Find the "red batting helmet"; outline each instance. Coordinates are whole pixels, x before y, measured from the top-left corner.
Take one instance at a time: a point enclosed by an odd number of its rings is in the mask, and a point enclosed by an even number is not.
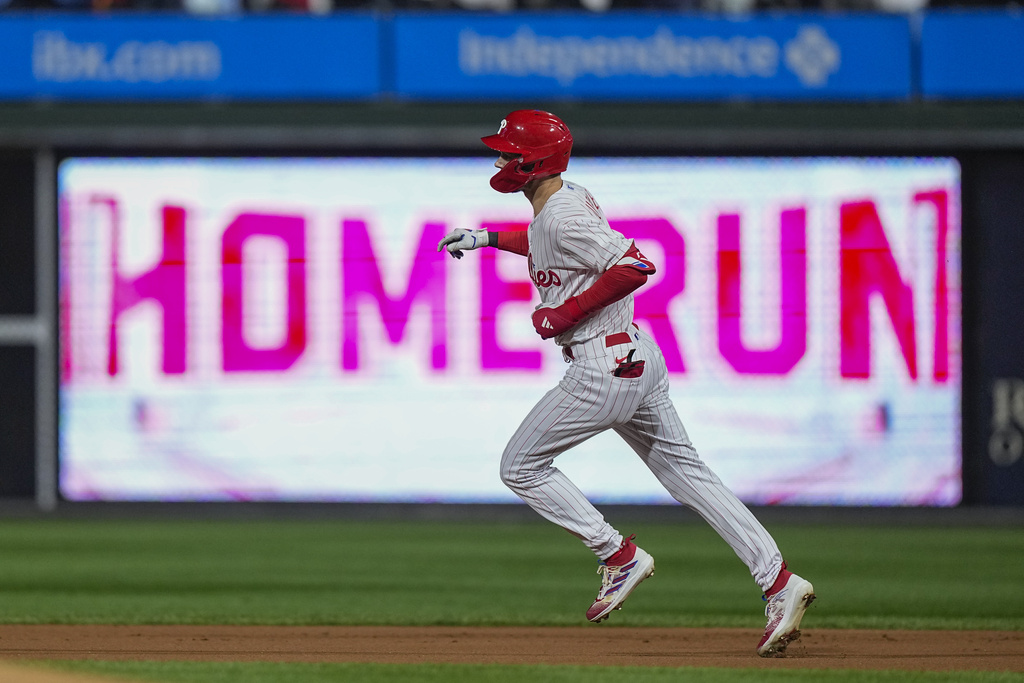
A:
[[[573,142],[572,136],[568,128],[556,115],[540,110],[518,110],[510,113],[502,120],[498,133],[481,138],[483,143],[498,152],[520,155],[518,159],[509,162],[491,178],[490,185],[499,192],[508,193],[519,191],[530,179],[558,174],[566,170]]]

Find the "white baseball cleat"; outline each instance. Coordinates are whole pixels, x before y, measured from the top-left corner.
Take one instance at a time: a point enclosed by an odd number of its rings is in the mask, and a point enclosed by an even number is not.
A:
[[[595,601],[588,610],[586,614],[588,620],[596,623],[608,618],[611,611],[619,609],[636,586],[654,573],[654,558],[641,548],[636,547],[633,558],[624,565],[610,565],[603,563],[599,566],[598,573],[602,575],[602,585]]]
[[[766,611],[767,623],[764,634],[758,645],[757,652],[761,657],[783,657],[789,644],[800,637],[799,626],[806,609],[815,599],[814,589],[811,583],[792,573],[788,579],[784,587],[767,600]]]

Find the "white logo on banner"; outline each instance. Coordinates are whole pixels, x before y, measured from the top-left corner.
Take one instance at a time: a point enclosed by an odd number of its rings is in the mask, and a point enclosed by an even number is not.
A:
[[[468,76],[500,75],[515,77],[552,77],[565,87],[584,75],[602,78],[631,75],[659,78],[674,76],[685,78],[710,77],[773,78],[778,75],[782,48],[777,40],[768,36],[677,36],[667,26],[661,26],[650,36],[561,36],[539,35],[528,26],[522,26],[508,37],[481,35],[468,28],[459,33],[459,67]],[[819,25],[802,26],[796,36],[785,44],[785,63],[805,87],[816,88],[825,85],[829,76],[839,68],[840,48]]]
[[[829,76],[838,70],[841,58],[840,48],[825,32],[820,26],[802,26],[795,38],[785,44],[785,62],[787,67],[798,77],[802,84],[808,87],[820,87],[825,85]]]
[[[115,81],[126,82],[211,81],[220,77],[222,65],[221,53],[217,44],[210,41],[186,41],[172,43],[160,40],[151,42],[127,41],[117,46],[109,56],[108,47],[105,43],[78,42],[68,39],[61,31],[37,31],[34,36],[32,63],[34,76],[39,81],[71,82],[78,81]]]
[[[560,84],[568,86],[582,76],[609,77],[635,75],[657,78],[675,76],[686,78],[715,76],[746,78],[772,78],[778,73],[780,46],[775,40],[766,36],[678,36],[663,25],[650,36],[559,36],[539,35],[526,25],[507,37],[481,35],[470,29],[463,29],[459,35],[459,66],[464,74],[472,76],[497,75],[516,77],[542,76],[555,78]]]

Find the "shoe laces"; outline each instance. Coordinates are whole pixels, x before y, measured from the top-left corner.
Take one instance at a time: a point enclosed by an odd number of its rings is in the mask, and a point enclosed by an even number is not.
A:
[[[611,566],[603,563],[598,566],[597,574],[602,575],[602,584],[598,596],[599,600],[605,596],[607,592],[614,584],[615,579],[622,573],[622,568],[618,566]]]

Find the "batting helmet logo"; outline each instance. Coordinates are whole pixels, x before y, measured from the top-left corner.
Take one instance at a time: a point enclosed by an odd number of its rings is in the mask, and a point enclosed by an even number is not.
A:
[[[484,144],[498,152],[516,155],[517,159],[510,161],[491,178],[490,185],[497,191],[507,193],[519,191],[530,179],[551,176],[566,170],[571,152],[573,138],[567,126],[556,115],[540,110],[516,110],[503,119],[497,133],[481,139]]]

